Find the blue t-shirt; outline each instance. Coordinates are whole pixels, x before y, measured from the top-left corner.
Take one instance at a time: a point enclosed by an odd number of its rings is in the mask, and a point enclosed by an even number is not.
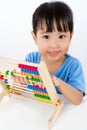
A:
[[[82,68],[82,66],[79,60],[73,57],[68,54],[66,54],[66,58],[58,70],[55,70],[57,71],[52,74],[61,79],[73,87],[83,92],[83,95],[85,95],[85,90],[86,92],[85,88],[86,89],[85,85],[84,76]],[[40,56],[41,56],[39,52],[32,52],[28,54],[27,53],[27,57],[26,55],[25,61],[30,62],[36,63],[40,63]],[[61,93],[57,87],[56,88],[57,93],[61,94]]]

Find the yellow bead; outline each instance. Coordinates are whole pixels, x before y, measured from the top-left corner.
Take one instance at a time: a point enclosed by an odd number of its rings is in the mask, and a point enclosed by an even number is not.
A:
[[[32,84],[32,80],[29,80],[29,83]]]
[[[8,77],[7,76],[7,74],[4,74],[4,78]]]
[[[11,93],[12,92],[12,88],[8,89],[9,92]]]

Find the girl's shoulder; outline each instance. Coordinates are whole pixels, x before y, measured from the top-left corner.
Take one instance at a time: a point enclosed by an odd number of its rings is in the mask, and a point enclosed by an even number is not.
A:
[[[65,64],[69,63],[67,64],[73,64],[78,63],[76,64],[81,64],[80,60],[75,57],[72,56],[68,54],[66,54],[66,58],[64,62],[65,62]]]

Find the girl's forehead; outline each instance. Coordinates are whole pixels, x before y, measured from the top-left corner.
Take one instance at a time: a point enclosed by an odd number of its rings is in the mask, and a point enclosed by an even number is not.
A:
[[[50,23],[46,23],[46,21],[42,21],[38,23],[38,29],[43,30],[45,30],[45,32],[50,25]],[[51,26],[52,28],[52,30],[56,30],[57,28],[57,24],[54,20]]]

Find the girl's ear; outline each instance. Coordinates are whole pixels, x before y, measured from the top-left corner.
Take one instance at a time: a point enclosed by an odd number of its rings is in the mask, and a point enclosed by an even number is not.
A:
[[[36,43],[36,38],[37,38],[33,30],[31,33],[34,40]]]

